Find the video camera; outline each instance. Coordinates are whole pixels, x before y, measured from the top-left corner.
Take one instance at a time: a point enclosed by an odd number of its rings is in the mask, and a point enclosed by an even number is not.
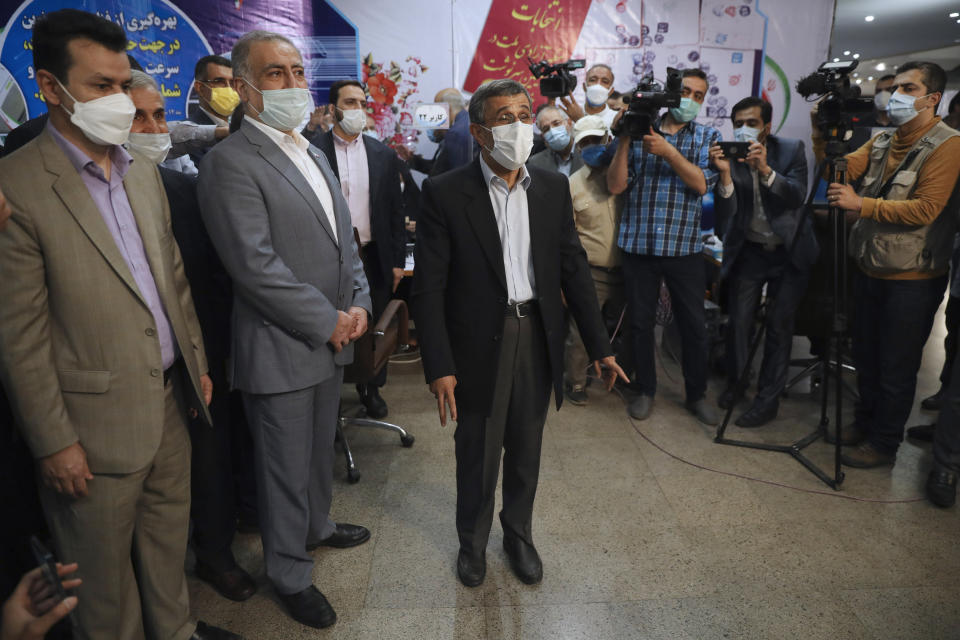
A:
[[[649,133],[651,128],[655,128],[654,123],[660,110],[667,107],[678,107],[681,103],[682,79],[681,72],[668,66],[667,73],[666,87],[654,80],[652,74],[645,76],[630,95],[630,101],[627,110],[613,128],[612,133],[617,136],[629,136],[635,139],[641,138]]]
[[[871,113],[874,108],[873,99],[860,97],[860,86],[851,83],[849,75],[858,65],[857,60],[825,62],[814,72],[798,81],[796,89],[805,99],[825,97],[820,101],[817,113],[817,125],[828,139],[842,140],[852,125],[851,117],[855,114]]]
[[[574,91],[577,85],[577,79],[571,72],[585,67],[585,59],[573,59],[566,62],[550,65],[545,59],[538,63],[529,58],[529,68],[534,77],[539,79],[539,86],[541,95],[547,98],[558,98],[568,95]]]

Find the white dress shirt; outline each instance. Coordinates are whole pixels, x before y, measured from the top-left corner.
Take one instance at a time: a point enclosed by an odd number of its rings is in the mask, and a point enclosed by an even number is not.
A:
[[[351,213],[352,226],[357,229],[361,245],[367,245],[372,240],[370,216],[369,168],[362,134],[358,135],[354,140],[348,141],[340,137],[334,128],[333,135],[334,145],[337,161],[337,167],[342,189]]]
[[[531,178],[524,164],[521,168],[513,188],[508,190],[506,181],[495,174],[481,155],[480,164],[495,216],[501,242],[509,302],[526,302],[536,297],[535,280],[532,261],[528,203],[526,191],[529,187]]]
[[[259,129],[286,154],[311,187],[320,202],[328,221],[335,239],[339,242],[332,195],[328,185],[309,150],[309,143],[298,131],[294,130],[291,135],[280,131],[246,115],[244,119]]]

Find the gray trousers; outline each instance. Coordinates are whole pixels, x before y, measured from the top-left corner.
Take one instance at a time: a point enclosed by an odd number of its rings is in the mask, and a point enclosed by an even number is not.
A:
[[[524,318],[507,317],[504,326],[492,405],[489,416],[481,413],[460,414],[455,434],[457,497],[456,521],[461,548],[479,559],[484,553],[491,528],[501,453],[503,453],[503,507],[500,517],[505,536],[517,537],[532,545],[532,514],[538,479],[542,437],[552,382],[545,338],[540,318],[535,314]]]
[[[164,434],[154,459],[146,468],[130,474],[94,474],[94,479],[88,482],[88,496],[75,499],[42,487],[40,499],[55,541],[59,560],[65,563],[79,562],[77,576],[84,581],[76,592],[80,602],[74,614],[79,625],[74,636],[79,640],[138,640],[145,637],[160,640],[185,640],[193,634],[196,625],[190,618],[189,599],[184,569],[189,524],[191,443],[185,422],[185,406],[180,378],[175,373],[166,385]]]
[[[242,394],[253,439],[259,515],[266,574],[280,594],[294,594],[312,585],[313,558],[306,550],[307,544],[319,541],[335,533],[335,525],[329,515],[332,498],[332,474],[334,459],[334,443],[343,371],[340,367],[332,378],[309,388],[281,394]]]

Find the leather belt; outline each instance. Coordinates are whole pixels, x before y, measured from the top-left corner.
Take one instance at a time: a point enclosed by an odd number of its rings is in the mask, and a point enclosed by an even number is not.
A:
[[[531,301],[517,302],[508,304],[505,309],[505,315],[508,317],[525,318],[538,310],[538,303],[534,300],[530,300]]]
[[[609,274],[618,275],[622,273],[622,267],[605,267],[591,264],[590,267],[592,269],[598,270]]]

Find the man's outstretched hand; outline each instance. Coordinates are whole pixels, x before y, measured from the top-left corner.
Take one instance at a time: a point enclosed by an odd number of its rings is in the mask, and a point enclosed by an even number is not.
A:
[[[447,406],[449,405],[451,419],[457,421],[457,410],[454,392],[457,383],[456,376],[450,375],[433,380],[428,387],[437,399],[441,426],[446,426],[447,418]]]

